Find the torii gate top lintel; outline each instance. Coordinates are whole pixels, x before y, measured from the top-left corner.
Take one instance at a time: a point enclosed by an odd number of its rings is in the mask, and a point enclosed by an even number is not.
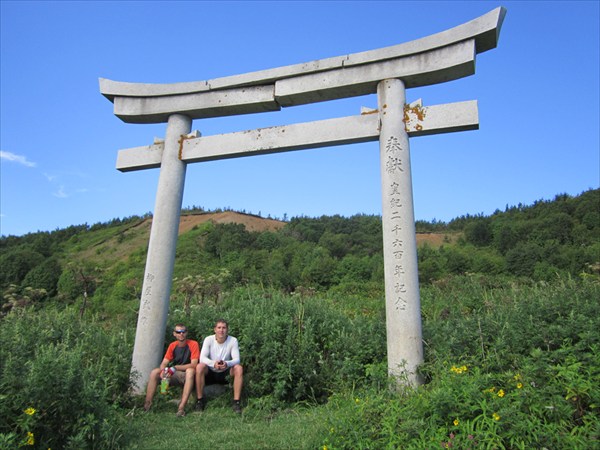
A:
[[[407,88],[422,86],[444,82],[472,75],[475,70],[475,55],[496,47],[506,11],[502,6],[484,15],[458,26],[442,32],[409,42],[374,50],[317,60],[311,62],[202,81],[162,84],[121,82],[100,78],[100,92],[114,104],[114,113],[126,123],[156,123],[167,122],[169,116],[177,111],[194,119],[279,110],[282,107],[375,93],[378,82],[386,78],[401,78]]]

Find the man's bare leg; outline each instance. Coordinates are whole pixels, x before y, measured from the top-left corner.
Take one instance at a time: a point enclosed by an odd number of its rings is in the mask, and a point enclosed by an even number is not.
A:
[[[147,387],[146,396],[144,406],[144,410],[147,411],[149,410],[152,404],[153,397],[155,393],[158,383],[161,377],[161,368],[152,369],[149,379]]]
[[[196,403],[195,410],[200,411],[204,410],[205,403],[204,401],[203,394],[205,383],[205,377],[208,371],[208,367],[203,363],[199,363],[196,368],[195,375],[195,381],[197,401]]]
[[[178,415],[184,415],[186,405],[193,388],[194,384],[195,372],[196,372],[194,368],[187,368],[185,375],[185,382],[183,388],[182,397],[178,407]]]
[[[243,384],[243,367],[239,364],[232,367],[230,375],[234,378],[233,387],[233,397],[234,401],[241,399],[241,395]]]

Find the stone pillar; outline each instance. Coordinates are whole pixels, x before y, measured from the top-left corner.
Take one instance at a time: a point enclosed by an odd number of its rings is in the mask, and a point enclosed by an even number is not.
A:
[[[404,83],[398,79],[387,79],[378,84],[378,105],[381,123],[380,142],[380,157],[382,188],[382,208],[387,340],[388,362],[388,370],[391,375],[398,377],[400,383],[417,385],[421,382],[416,373],[417,366],[423,362],[423,353],[417,259],[417,252],[413,203],[409,140],[404,121],[405,89]]]
[[[141,393],[145,390],[150,371],[159,365],[163,355],[164,338],[169,308],[170,294],[184,187],[186,168],[186,164],[180,160],[180,154],[184,136],[191,132],[192,119],[182,114],[173,114],[168,119],[151,231],[141,297],[131,371],[134,393]]]

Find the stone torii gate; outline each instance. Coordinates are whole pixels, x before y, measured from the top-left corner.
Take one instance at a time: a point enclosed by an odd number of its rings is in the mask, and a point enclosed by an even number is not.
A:
[[[478,129],[477,101],[471,101],[424,107],[419,101],[406,106],[405,89],[450,81],[475,74],[475,55],[496,47],[506,10],[500,7],[480,17],[451,29],[413,41],[385,48],[272,69],[205,81],[170,84],[149,84],[118,82],[100,78],[100,92],[114,104],[114,114],[127,123],[167,123],[165,140],[156,140],[153,145],[120,150],[116,167],[122,172],[160,167],[160,172],[142,291],[132,363],[134,391],[143,392],[150,370],[159,365],[163,349],[186,169],[188,163],[379,140],[382,193],[382,210],[388,369],[393,376],[403,376],[409,384],[420,384],[417,368],[423,361],[420,302],[409,143],[409,137],[458,131]],[[354,116],[208,136],[190,132],[193,119],[273,111],[292,106],[376,93],[379,107]]]

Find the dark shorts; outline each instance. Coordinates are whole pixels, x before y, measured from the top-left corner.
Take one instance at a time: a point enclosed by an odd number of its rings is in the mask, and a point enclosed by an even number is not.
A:
[[[222,372],[216,372],[212,370],[208,369],[205,378],[205,385],[218,384],[228,384],[228,380],[227,378],[229,374],[229,369]]]

